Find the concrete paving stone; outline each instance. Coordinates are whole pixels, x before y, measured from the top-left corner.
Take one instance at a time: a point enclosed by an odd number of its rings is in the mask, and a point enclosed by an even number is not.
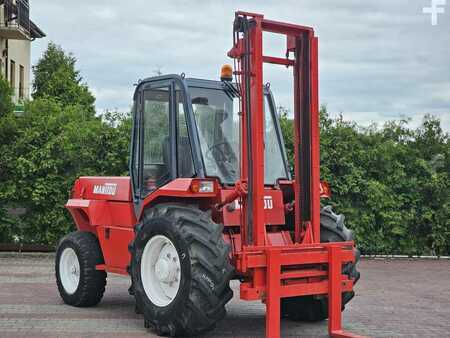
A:
[[[128,294],[129,278],[110,275],[104,298],[98,306],[90,308],[76,308],[65,305],[59,296],[54,279],[54,254],[18,254],[0,253],[0,338],[41,337],[157,337],[153,332],[145,329],[143,325],[143,316],[134,314],[134,299]],[[361,278],[356,287],[357,294],[344,311],[343,326],[349,331],[374,337],[450,337],[450,260],[421,260],[363,259],[360,264]],[[247,302],[239,300],[239,282],[232,281],[234,297],[227,306],[227,317],[219,323],[214,331],[202,336],[204,338],[232,338],[264,337],[265,317],[265,306],[258,302]],[[327,322],[309,323],[282,320],[282,337],[327,337]]]

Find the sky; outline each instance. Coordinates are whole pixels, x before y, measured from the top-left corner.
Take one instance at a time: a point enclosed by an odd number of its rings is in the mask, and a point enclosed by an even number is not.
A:
[[[439,117],[445,130],[450,131],[450,1],[440,7],[446,12],[437,15],[437,24],[433,26],[430,14],[423,14],[423,7],[430,7],[432,0],[365,0],[350,0],[216,1],[192,0],[188,1],[118,0],[79,0],[75,1],[31,0],[31,18],[48,36],[32,43],[32,63],[36,63],[49,42],[53,41],[76,56],[81,74],[95,95],[97,111],[101,113],[106,109],[129,110],[135,83],[140,79],[155,75],[159,70],[163,73],[185,73],[187,77],[218,79],[221,65],[232,62],[226,55],[232,44],[232,24],[236,10],[262,13],[269,19],[311,26],[319,37],[320,102],[326,106],[333,117],[342,113],[344,118],[365,125],[403,118],[410,118],[412,127],[419,125],[426,113]],[[270,82],[277,103],[293,111],[291,71],[281,66],[270,65],[264,68],[264,82]],[[274,35],[263,38],[266,55],[284,56],[285,41]]]

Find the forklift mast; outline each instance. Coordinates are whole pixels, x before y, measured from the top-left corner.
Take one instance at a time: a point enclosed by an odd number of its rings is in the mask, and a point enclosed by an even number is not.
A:
[[[295,243],[320,243],[320,156],[318,94],[318,40],[312,28],[266,20],[263,15],[237,11],[234,24],[234,45],[228,56],[238,60],[237,76],[242,99],[242,106],[241,181],[248,184],[248,192],[244,201],[246,215],[244,219],[245,237],[244,243],[251,245],[265,245],[264,208],[264,127],[263,78],[263,64],[268,63],[292,67],[294,79],[295,175],[294,187],[295,197]],[[263,50],[263,32],[277,33],[286,36],[286,49],[284,58],[264,55]]]
[[[353,288],[353,283],[341,274],[342,265],[354,260],[353,242],[320,243],[320,152],[318,98],[318,40],[312,28],[264,19],[264,15],[238,11],[235,16],[233,35],[233,46],[228,55],[237,61],[236,77],[241,94],[242,121],[241,126],[241,176],[235,187],[243,187],[244,192],[240,195],[243,206],[241,221],[242,253],[237,262],[237,270],[250,273],[251,279],[241,284],[241,300],[262,299],[266,305],[266,337],[280,338],[280,306],[281,298],[298,296],[327,294],[329,318],[328,326],[330,337],[357,337],[342,330],[341,326],[342,292]],[[264,208],[264,129],[263,68],[264,62],[293,68],[294,86],[295,170],[294,187],[294,237],[290,245],[271,245],[268,241]],[[266,56],[263,51],[263,32],[275,33],[286,37],[285,57]],[[321,279],[324,265],[328,266],[327,280]]]

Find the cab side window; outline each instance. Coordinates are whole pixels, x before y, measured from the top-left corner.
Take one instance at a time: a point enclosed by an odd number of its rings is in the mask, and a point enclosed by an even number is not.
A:
[[[170,87],[166,86],[143,91],[144,95],[142,120],[143,143],[142,160],[143,166],[142,170],[143,178],[142,191],[144,196],[168,182],[171,176],[170,163],[170,148]]]

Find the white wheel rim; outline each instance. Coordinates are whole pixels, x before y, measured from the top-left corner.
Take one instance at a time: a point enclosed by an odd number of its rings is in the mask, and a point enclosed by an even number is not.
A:
[[[67,246],[62,252],[59,264],[59,269],[60,279],[63,286],[65,290],[68,294],[73,294],[77,290],[80,278],[80,266],[77,255],[73,249]]]
[[[179,290],[181,278],[181,268],[179,255],[173,243],[166,237],[162,235],[158,235],[151,238],[145,246],[141,261],[141,278],[145,293],[152,303],[160,307],[164,307],[170,304],[175,298]]]

